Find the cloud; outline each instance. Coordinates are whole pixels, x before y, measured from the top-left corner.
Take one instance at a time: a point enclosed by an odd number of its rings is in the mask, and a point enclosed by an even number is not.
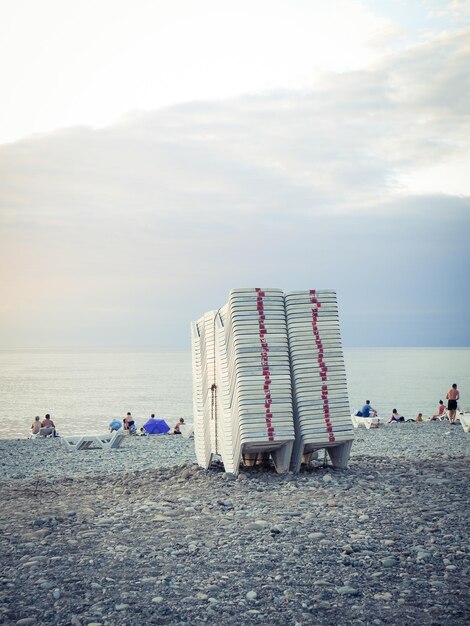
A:
[[[230,287],[259,284],[295,289],[312,286],[337,288],[343,301],[345,339],[355,345],[377,342],[409,343],[415,335],[421,344],[470,342],[462,318],[470,303],[457,286],[465,278],[461,267],[468,267],[469,193],[464,174],[451,188],[463,190],[462,197],[449,195],[444,168],[468,157],[470,89],[465,69],[469,63],[468,30],[437,37],[423,45],[392,56],[368,71],[324,75],[310,90],[286,90],[207,102],[192,102],[151,112],[129,114],[115,125],[99,130],[76,126],[0,147],[0,215],[3,300],[11,307],[0,311],[4,343],[96,343],[111,345],[187,345],[187,321],[223,303]],[[435,166],[441,167],[441,185],[427,189],[425,176],[420,178],[420,195],[414,197],[409,188],[416,173]],[[422,319],[433,321],[429,331],[423,332]],[[444,303],[435,294],[446,293]]]
[[[148,110],[193,99],[227,97],[255,89],[268,89],[280,85],[291,88],[303,86],[317,70],[342,71],[363,67],[384,54],[401,30],[385,15],[378,16],[374,10],[355,0],[331,0],[327,2],[306,2],[302,0],[198,0],[175,0],[171,2],[140,0],[84,0],[72,5],[59,0],[43,0],[39,3],[18,1],[4,0],[0,4],[0,71],[2,78],[0,141],[11,141],[28,133],[81,123],[102,126],[129,109],[140,107]]]

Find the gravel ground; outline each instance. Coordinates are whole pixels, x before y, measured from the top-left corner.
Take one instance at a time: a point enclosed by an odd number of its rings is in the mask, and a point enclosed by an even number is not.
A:
[[[0,441],[2,467],[0,529],[1,572],[0,624],[115,625],[169,624],[181,625],[216,624],[331,625],[362,624],[469,624],[468,601],[468,458],[470,439],[460,428],[438,423],[398,425],[373,431],[358,431],[348,471],[336,471],[319,463],[297,475],[278,475],[269,469],[243,471],[237,480],[223,473],[219,466],[207,471],[195,466],[191,440],[173,437],[126,440],[120,450],[105,452],[97,450],[69,453],[56,441]]]
[[[48,439],[32,439],[14,441],[0,440],[0,454],[1,480],[47,478],[49,481],[66,477],[109,475],[118,476],[122,473],[137,471],[145,469],[176,466],[186,462],[195,463],[194,440],[177,436],[164,435],[145,437],[126,437],[118,449],[110,450],[94,449],[79,451],[69,451],[61,442],[60,438]]]
[[[126,472],[177,466],[186,463],[195,463],[194,440],[176,436],[165,435],[146,437],[126,437],[119,449],[108,451],[97,449],[69,452],[59,439],[38,439],[0,440],[0,480],[23,479],[44,479],[53,480],[66,477],[93,476],[105,474],[119,475]],[[451,427],[447,421],[434,423],[393,425],[374,430],[358,429],[352,451],[350,467],[355,467],[356,463],[362,464],[361,455],[368,454],[378,457],[387,457],[396,460],[403,459],[426,460],[435,456],[441,458],[468,455],[470,450],[470,437],[464,433],[460,426]]]

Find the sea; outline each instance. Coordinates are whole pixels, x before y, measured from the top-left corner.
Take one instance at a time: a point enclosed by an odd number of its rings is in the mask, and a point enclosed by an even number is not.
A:
[[[192,372],[190,352],[182,351],[167,352],[137,349],[0,349],[0,439],[19,439],[27,437],[35,415],[50,414],[61,435],[105,432],[111,418],[123,418],[129,410],[140,428],[152,413],[172,426],[181,417],[192,422]],[[344,348],[351,411],[361,408],[367,398],[382,418],[388,418],[393,408],[406,418],[414,418],[420,411],[425,417],[437,412],[438,404],[453,383],[457,383],[461,396],[460,409],[470,409],[470,349],[402,348]]]

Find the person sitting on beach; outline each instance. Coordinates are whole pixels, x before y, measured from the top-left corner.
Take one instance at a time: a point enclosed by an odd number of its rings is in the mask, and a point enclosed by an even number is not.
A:
[[[145,430],[146,429],[142,427],[138,430],[140,431],[137,433],[138,436],[145,437],[149,436],[149,433]]]
[[[51,418],[50,419],[50,414],[46,414],[45,417],[41,423],[40,435],[46,437],[51,435],[55,437],[56,436],[55,425]]]
[[[184,423],[184,418],[180,418],[173,428],[173,430],[172,434],[177,435],[181,435],[181,425],[185,424]]]
[[[366,402],[362,408],[361,410],[356,413],[357,416],[368,417],[376,417],[377,415],[377,411],[370,406],[370,400],[366,400]]]
[[[433,415],[429,418],[431,422],[432,421],[441,420],[444,418],[445,410],[445,406],[443,401],[439,399],[439,402],[438,413]]]
[[[123,421],[124,425],[124,429],[127,430],[129,435],[135,435],[137,432],[137,430],[135,422],[130,412],[129,411]]]
[[[110,421],[109,426],[109,430],[111,433],[119,430],[122,426],[122,422],[119,420],[115,418],[114,418]]]
[[[418,414],[415,419],[411,418],[407,419],[406,422],[421,422],[425,421],[423,419],[422,413],[418,413]]]
[[[392,414],[390,418],[387,423],[388,424],[393,423],[404,422],[405,420],[406,419],[402,416],[399,416],[396,408],[395,407],[392,411]]]
[[[34,435],[39,435],[41,428],[40,416],[36,416],[31,426],[31,434]]]
[[[460,398],[460,395],[455,382],[447,393],[446,398],[448,401],[448,414],[449,420],[452,425],[455,425],[456,421],[457,406],[457,402]]]

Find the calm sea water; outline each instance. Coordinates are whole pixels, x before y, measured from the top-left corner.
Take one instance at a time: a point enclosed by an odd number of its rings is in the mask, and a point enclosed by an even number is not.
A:
[[[168,421],[171,426],[179,417],[192,418],[191,355],[186,352],[166,352],[127,350],[1,350],[0,356],[0,438],[22,438],[28,436],[30,425],[35,415],[51,414],[61,435],[104,432],[111,417],[122,417],[130,410],[140,427],[152,412]],[[368,398],[381,416],[388,416],[394,407],[407,418],[421,412],[426,415],[436,412],[439,399],[443,399],[451,384],[456,382],[461,390],[461,407],[470,407],[470,349],[346,349],[345,354],[351,410],[356,410]]]

